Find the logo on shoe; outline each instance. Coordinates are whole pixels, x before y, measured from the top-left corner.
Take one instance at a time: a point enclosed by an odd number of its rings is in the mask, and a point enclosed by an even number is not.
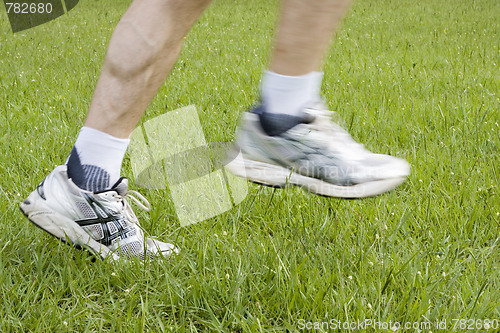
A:
[[[136,232],[134,228],[127,225],[124,217],[117,212],[104,206],[97,201],[89,194],[85,194],[84,197],[87,202],[77,202],[78,207],[85,218],[75,221],[79,225],[91,235],[96,240],[105,246],[109,246],[121,240],[135,235]]]

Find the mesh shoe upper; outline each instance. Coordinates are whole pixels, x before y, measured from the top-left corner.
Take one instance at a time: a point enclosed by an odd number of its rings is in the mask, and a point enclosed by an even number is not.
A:
[[[372,153],[358,143],[340,126],[331,120],[335,112],[326,110],[319,103],[304,110],[304,121],[285,132],[275,136],[269,136],[262,129],[258,116],[252,113],[245,113],[236,139],[244,158],[282,166],[302,175],[323,180],[333,184],[346,186],[390,178],[405,177],[409,174],[409,166],[406,161],[386,155]]]
[[[79,227],[94,240],[106,247],[119,256],[128,258],[133,257],[143,258],[170,254],[177,251],[173,245],[165,243],[145,237],[143,232],[139,225],[138,220],[128,201],[130,199],[137,203],[142,209],[150,210],[149,204],[143,196],[134,191],[128,191],[128,183],[126,178],[121,178],[111,190],[95,193],[79,189],[67,176],[66,166],[59,166],[43,181],[34,193],[39,194],[35,197],[30,196],[24,204],[23,210],[34,223],[40,225],[37,221],[37,217],[41,214],[51,214],[59,217],[55,223],[65,223],[75,222],[77,226],[72,226],[73,230]],[[84,240],[78,232],[69,232],[65,229],[66,236],[74,243],[89,247]],[[38,208],[32,211],[29,204],[33,205],[32,201],[40,201]],[[44,220],[42,228],[49,232]],[[69,221],[61,222],[62,217],[67,218]]]

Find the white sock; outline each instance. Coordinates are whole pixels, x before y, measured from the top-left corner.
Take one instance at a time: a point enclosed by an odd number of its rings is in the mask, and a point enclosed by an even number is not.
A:
[[[122,162],[127,148],[130,141],[129,139],[121,139],[89,127],[82,127],[70,156],[67,161],[68,169],[68,174],[79,187],[91,191],[102,191],[108,189],[112,186],[119,180]]]
[[[303,107],[312,101],[320,99],[320,92],[323,74],[322,72],[313,72],[299,76],[286,76],[269,71],[265,71],[262,78],[261,87],[261,93],[266,112],[278,114],[299,115]]]

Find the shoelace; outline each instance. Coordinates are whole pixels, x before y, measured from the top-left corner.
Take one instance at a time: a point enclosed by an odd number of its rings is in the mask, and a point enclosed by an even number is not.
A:
[[[146,211],[151,211],[151,206],[149,202],[143,195],[136,191],[132,190],[127,190],[126,194],[124,195],[117,194],[117,197],[119,197],[123,203],[124,207],[124,211],[127,216],[128,221],[135,223],[139,227],[141,233],[143,232],[139,225],[138,220],[129,203],[127,199],[130,199],[136,203],[138,207]],[[159,242],[153,241],[149,238],[144,238],[144,255],[156,255],[154,249],[156,249],[157,253],[161,253],[165,251],[160,247]],[[168,250],[172,253],[178,253],[178,250],[174,247]]]
[[[125,198],[129,198],[133,201],[142,209],[146,211],[150,211],[151,210],[151,206],[149,202],[143,195],[138,192],[134,190],[128,190],[127,194],[125,196],[124,201],[126,201],[130,208],[130,206]]]
[[[133,211],[128,199],[130,199],[140,208],[146,211],[151,211],[151,206],[147,199],[143,195],[136,191],[132,190],[128,190],[125,195],[116,194],[115,196],[122,202],[123,206],[123,211],[125,214],[128,221],[134,223],[138,224],[138,219]]]
[[[338,142],[342,142],[343,145],[348,146],[352,150],[357,150],[359,151],[364,150],[364,145],[359,143],[355,141],[347,131],[340,125],[335,121],[331,118],[337,118],[339,122],[343,122],[341,118],[337,113],[333,111],[327,110],[325,105],[321,102],[317,102],[306,111],[316,117],[316,119],[312,125],[320,133],[326,133],[324,140],[329,141],[332,139],[332,136],[338,138],[334,141]]]

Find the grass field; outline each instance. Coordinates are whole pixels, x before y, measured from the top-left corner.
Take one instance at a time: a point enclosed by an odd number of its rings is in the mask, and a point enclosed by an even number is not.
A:
[[[205,331],[236,332],[300,331],[316,322],[319,331],[336,331],[335,325],[366,320],[379,322],[360,329],[346,328],[344,332],[446,332],[451,331],[500,332],[500,135],[500,2],[496,0],[400,0],[357,0],[326,57],[323,93],[331,109],[340,112],[353,136],[373,151],[404,157],[412,164],[412,173],[407,182],[395,191],[375,198],[350,201],[313,196],[300,189],[277,190],[250,184],[248,197],[240,205],[216,218],[181,228],[168,191],[142,189],[135,186],[128,157],[125,162],[124,175],[131,178],[132,188],[142,191],[155,208],[149,213],[138,212],[147,233],[178,245],[183,253],[169,261],[117,264],[95,261],[84,252],[77,252],[30,225],[17,206],[55,166],[65,161],[84,119],[112,30],[130,1],[82,0],[73,11],[47,24],[12,35],[3,8],[0,13],[0,125],[0,332],[201,332]],[[145,114],[144,121],[186,105],[197,105],[207,141],[232,141],[238,115],[258,99],[258,84],[267,60],[278,5],[275,1],[257,0],[242,1],[216,0],[186,38],[185,47],[174,70]],[[412,328],[398,330],[387,327],[389,322],[411,323]],[[435,325],[446,321],[446,329]]]

